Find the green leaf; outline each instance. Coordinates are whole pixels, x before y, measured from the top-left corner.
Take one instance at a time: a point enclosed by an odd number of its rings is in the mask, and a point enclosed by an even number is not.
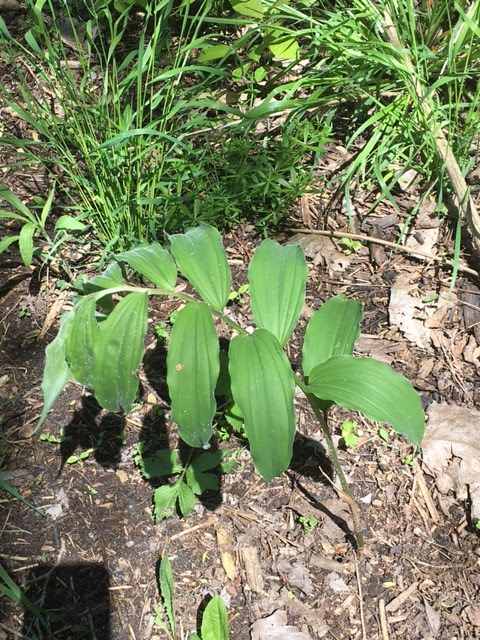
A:
[[[264,12],[264,8],[261,0],[230,0],[232,7],[235,11],[241,15],[251,17],[258,19],[263,17]]]
[[[244,419],[238,406],[237,403],[234,403],[229,406],[225,412],[225,418],[230,426],[234,428],[236,431],[241,433],[244,429]]]
[[[46,514],[35,507],[29,502],[15,489],[9,484],[0,477],[0,489],[8,493],[21,502],[30,509],[37,514],[41,516],[46,516]]]
[[[293,60],[297,59],[299,48],[296,38],[281,30],[274,28],[265,28],[265,42],[275,58],[282,60]]]
[[[186,470],[186,480],[188,485],[196,495],[200,495],[207,490],[218,490],[219,486],[219,479],[215,474],[206,472],[201,472],[189,465]]]
[[[348,355],[337,355],[327,361],[314,367],[310,373],[308,386],[304,387],[305,391],[314,395],[321,400],[330,400],[345,408],[361,412],[370,420],[389,423],[397,432],[406,436],[411,443],[420,447],[424,432],[424,412],[420,398],[410,383],[401,375],[393,371],[388,365],[370,358],[358,358]]]
[[[262,476],[267,480],[279,475],[288,467],[292,456],[293,441],[295,436],[295,418],[293,402],[295,382],[290,364],[276,337],[266,329],[257,329],[252,336],[236,336],[231,343],[229,353],[232,394],[244,418],[245,431],[250,443],[250,449],[255,466]]]
[[[145,479],[158,478],[164,476],[174,475],[182,472],[183,468],[179,461],[177,452],[169,449],[157,450],[153,456],[143,457],[139,444],[138,446],[139,452],[135,457],[135,462],[140,468],[141,474]]]
[[[213,227],[203,223],[199,226],[189,230],[184,234],[177,234],[169,236],[171,244],[171,251],[175,258],[179,269],[183,275],[197,291],[204,300],[217,310],[222,310],[227,303],[230,291],[231,275],[220,233]]]
[[[51,212],[52,204],[54,199],[55,193],[55,184],[51,190],[42,208],[42,213],[41,211],[39,222],[42,229],[45,227],[46,221],[48,217]]]
[[[190,466],[197,472],[201,472],[209,470],[214,469],[219,465],[222,460],[225,452],[221,451],[204,452],[194,459]]]
[[[176,482],[177,483],[162,485],[156,489],[153,496],[155,522],[157,522],[173,516],[175,512],[176,503],[180,489],[179,488],[180,483]]]
[[[214,393],[219,372],[219,344],[209,307],[203,302],[188,303],[179,313],[171,331],[167,361],[167,380],[171,401],[172,418],[178,425],[180,436],[189,446],[207,448],[212,434],[212,422],[216,409]]]
[[[0,241],[0,253],[4,252],[9,246],[19,240],[19,235],[14,235],[12,236],[8,236],[4,238]]]
[[[144,351],[143,342],[147,327],[147,314],[148,298],[146,292],[135,292],[129,294],[120,301],[108,317],[100,324],[94,350],[92,374],[92,384],[95,396],[100,405],[110,412],[128,412],[134,402],[138,389],[138,380],[136,371],[142,359]]]
[[[179,492],[178,497],[179,508],[181,513],[184,517],[188,515],[192,512],[195,507],[196,501],[195,494],[191,487],[184,482],[180,482]]]
[[[158,585],[169,624],[172,636],[175,637],[175,619],[174,596],[174,582],[171,564],[167,556],[163,556],[160,563],[158,571]]]
[[[68,215],[63,215],[58,218],[55,224],[55,230],[64,230],[81,232],[87,230],[89,226],[85,223],[81,222],[79,218]]]
[[[21,257],[23,262],[26,267],[30,267],[33,256],[33,239],[36,229],[36,225],[31,222],[23,225],[20,231],[19,238],[19,248]]]
[[[46,347],[46,358],[41,387],[43,392],[44,402],[42,412],[38,422],[33,432],[36,433],[43,423],[48,413],[52,407],[56,399],[70,379],[70,371],[65,356],[65,347],[69,326],[72,321],[74,316],[72,311],[62,314],[60,324],[60,328],[58,333],[54,340]]]
[[[92,295],[81,299],[74,309],[74,317],[69,328],[66,343],[65,356],[71,372],[74,378],[82,385],[87,386],[91,384],[93,360],[94,349],[97,336],[99,331],[99,327],[95,317],[96,305],[95,299]]]
[[[320,309],[314,312],[306,328],[302,353],[302,367],[304,375],[308,378],[312,369],[317,365],[325,362],[333,356],[338,355],[352,355],[355,343],[360,335],[360,325],[363,315],[363,305],[361,301],[355,300],[349,300],[344,296],[335,296],[323,304]]]
[[[0,593],[1,593],[15,602],[22,605],[24,609],[29,610],[33,615],[34,619],[40,623],[46,632],[45,637],[51,638],[51,625],[47,623],[44,617],[46,609],[40,608],[31,601],[24,592],[12,579],[2,565],[0,565]]]
[[[28,220],[32,222],[36,222],[34,216],[30,211],[16,195],[4,184],[0,184],[0,200],[4,200],[6,202],[20,213],[24,220]]]
[[[126,262],[130,267],[153,283],[158,287],[170,290],[175,288],[177,276],[177,271],[175,263],[169,252],[162,248],[157,242],[147,246],[139,246],[129,251],[115,256],[117,260]]]
[[[202,640],[229,640],[228,623],[228,617],[226,608],[222,598],[217,595],[212,598],[207,605],[203,614],[201,629]]]
[[[89,292],[94,291],[122,286],[124,282],[122,271],[117,262],[113,262],[106,268],[104,272],[92,278],[85,284],[84,289]]]
[[[234,48],[228,45],[222,44],[218,44],[209,46],[202,50],[197,59],[199,63],[212,62],[210,61],[221,59],[235,52]]]
[[[271,240],[264,240],[256,250],[248,269],[249,285],[252,312],[256,325],[261,328],[267,329],[277,337],[281,345],[285,345],[291,335],[300,315],[305,298],[305,288],[308,272],[305,256],[301,248],[297,245],[281,245]]]

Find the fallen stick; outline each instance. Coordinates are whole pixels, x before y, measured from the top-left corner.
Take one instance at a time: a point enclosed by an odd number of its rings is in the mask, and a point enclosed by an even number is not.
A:
[[[459,210],[465,220],[477,251],[480,255],[480,215],[471,197],[470,192],[452,149],[442,128],[439,125],[434,133],[437,152],[444,164],[457,200]],[[388,36],[390,43],[401,53],[404,63],[412,75],[416,94],[421,102],[423,112],[427,121],[432,121],[432,111],[434,127],[436,125],[436,115],[428,101],[425,97],[426,93],[417,75],[409,54],[405,52],[405,48],[401,42],[396,28],[389,13],[384,11],[383,26]]]

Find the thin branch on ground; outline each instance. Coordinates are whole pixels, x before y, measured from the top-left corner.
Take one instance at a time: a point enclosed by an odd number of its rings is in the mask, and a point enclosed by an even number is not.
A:
[[[401,53],[403,60],[414,80],[415,91],[421,103],[425,119],[429,122],[433,121],[435,129],[433,133],[438,154],[444,164],[457,200],[457,205],[472,237],[476,250],[480,255],[480,215],[474,203],[468,186],[443,129],[436,125],[436,118],[432,116],[433,109],[425,97],[427,93],[421,83],[416,72],[410,56],[406,53]],[[406,48],[401,41],[397,30],[389,13],[385,11],[383,17],[383,26],[388,36],[390,42],[398,52],[405,52]]]
[[[402,245],[389,241],[383,239],[365,235],[345,232],[341,232],[326,230],[316,230],[305,228],[289,228],[288,231],[294,233],[303,233],[341,239],[344,238],[382,245],[410,255],[415,258],[423,259],[433,261],[452,268],[456,267],[455,263],[453,260],[440,256],[424,253],[414,248]],[[479,277],[479,272],[466,266],[458,265],[458,271],[470,274]]]

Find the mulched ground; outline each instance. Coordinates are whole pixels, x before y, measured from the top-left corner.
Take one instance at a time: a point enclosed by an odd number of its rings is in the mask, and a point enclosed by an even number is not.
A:
[[[480,635],[478,596],[480,577],[478,538],[469,522],[467,504],[438,494],[430,477],[423,474],[421,461],[405,465],[412,448],[392,433],[386,442],[378,436],[378,427],[359,419],[360,436],[355,448],[341,451],[341,458],[359,507],[366,544],[363,554],[354,553],[350,512],[326,477],[332,474],[319,431],[302,398],[298,397],[298,439],[290,471],[268,485],[254,472],[247,450],[240,451],[236,468],[222,479],[221,492],[207,497],[186,520],[176,517],[156,525],[152,521],[151,502],[153,487],[142,479],[132,460],[137,442],[176,442],[175,429],[168,421],[168,404],[160,365],[151,354],[142,376],[146,398],[157,397],[161,410],[145,404],[125,420],[104,414],[78,387],[70,384],[49,416],[43,432],[58,436],[61,428],[70,439],[63,447],[30,436],[41,409],[40,385],[45,346],[55,333],[55,325],[38,341],[48,310],[59,301],[53,279],[4,258],[0,308],[3,340],[2,399],[16,398],[2,409],[2,477],[47,516],[41,516],[5,494],[2,501],[1,563],[37,604],[59,611],[59,621],[51,622],[54,638],[105,638],[114,639],[167,637],[153,627],[153,610],[159,599],[155,570],[160,557],[169,555],[175,576],[177,617],[185,632],[195,630],[200,610],[210,595],[220,593],[228,605],[233,640],[252,638],[474,638]],[[347,257],[331,243],[344,260],[338,273],[334,262],[316,265],[310,260],[309,290],[301,326],[311,311],[332,294],[342,293],[365,301],[365,320],[358,353],[369,353],[378,341],[388,341],[393,366],[414,381],[424,401],[458,398],[467,403],[465,385],[474,392],[473,404],[478,407],[478,371],[466,362],[460,366],[461,387],[453,374],[448,353],[414,348],[388,320],[391,268],[427,283],[447,277],[409,258],[392,253],[380,267],[373,265],[367,248]],[[6,602],[0,629],[5,637],[47,637],[29,613]],[[248,230],[239,229],[225,240],[235,264],[251,255],[257,241]],[[252,630],[252,625],[278,611],[286,613],[284,636]],[[152,312],[153,324],[167,318],[172,308],[159,304]],[[338,409],[332,420],[338,442],[341,423],[349,414]],[[64,464],[67,456],[94,449],[82,463]],[[431,375],[420,381],[418,375],[427,359],[434,358]],[[247,303],[235,310],[239,319],[249,319]],[[451,327],[463,333],[460,314],[453,315]],[[220,447],[240,448],[242,443],[233,436]],[[319,524],[310,529],[307,518],[314,518]],[[432,373],[442,372],[442,387]],[[292,359],[299,347],[293,344]]]
[[[343,411],[334,411],[331,422],[343,465],[358,505],[365,542],[363,553],[355,552],[350,512],[337,491],[321,434],[304,400],[298,395],[298,437],[290,470],[267,485],[257,474],[241,441],[234,435],[217,446],[238,451],[238,465],[222,479],[220,491],[205,496],[188,518],[175,517],[155,525],[152,518],[153,485],[143,480],[133,460],[137,443],[177,446],[176,431],[169,419],[162,349],[157,347],[151,332],[141,378],[145,401],[126,419],[105,414],[77,385],[68,385],[44,425],[43,434],[66,439],[61,445],[40,440],[32,431],[42,409],[41,382],[45,346],[55,335],[60,315],[71,302],[56,286],[58,274],[45,268],[26,269],[13,253],[0,256],[0,305],[2,364],[0,372],[0,476],[43,514],[0,492],[0,562],[34,602],[46,611],[51,634],[56,639],[126,640],[166,638],[166,633],[154,626],[154,609],[159,601],[156,571],[160,557],[169,556],[174,572],[178,639],[197,629],[202,610],[211,595],[220,593],[228,607],[232,640],[377,639],[471,639],[480,637],[480,543],[470,516],[468,497],[440,493],[418,458],[411,462],[412,448],[390,431],[387,439],[379,436],[379,427]],[[432,400],[453,402],[480,409],[478,277],[464,269],[444,314],[439,316],[440,302],[449,296],[451,270],[437,261],[416,257],[372,242],[347,256],[339,237],[351,230],[341,203],[326,196],[304,198],[290,223],[294,228],[328,229],[339,235],[333,239],[305,232],[293,239],[305,247],[310,269],[307,302],[289,354],[293,363],[297,359],[303,330],[310,314],[328,297],[341,293],[365,302],[365,317],[356,353],[380,358],[408,377],[420,393],[426,409]],[[384,203],[373,216],[367,214],[371,195],[355,191],[355,232],[394,241],[417,196],[415,192],[398,194],[400,214]],[[391,299],[401,277],[410,295],[423,301],[435,294],[431,314],[418,320],[433,334],[427,340],[408,319],[401,328],[391,322]],[[48,637],[37,619],[25,608],[0,599],[0,639]],[[239,228],[225,237],[237,287],[244,283],[246,265],[259,241],[250,228]],[[341,145],[332,145],[319,168],[319,174],[331,176],[348,157]],[[348,417],[359,421],[358,441],[352,449],[341,446],[341,424]],[[12,189],[26,193],[36,180],[8,170],[1,177]],[[167,319],[175,305],[159,300],[151,308],[152,326]],[[435,253],[453,249],[447,224],[435,239]],[[248,301],[232,310],[240,322],[249,322]],[[424,244],[428,241],[428,225],[415,230]],[[277,234],[279,242],[292,241],[294,231]],[[67,457],[84,453],[84,460],[68,464]]]

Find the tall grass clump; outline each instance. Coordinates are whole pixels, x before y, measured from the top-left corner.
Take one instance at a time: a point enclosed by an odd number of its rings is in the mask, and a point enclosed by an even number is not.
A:
[[[310,60],[317,73],[313,78],[308,102],[329,109],[337,124],[335,132],[354,153],[352,160],[340,176],[349,210],[352,187],[360,185],[377,193],[374,206],[387,197],[395,206],[394,192],[407,171],[414,169],[425,194],[434,193],[440,211],[446,195],[456,197],[458,209],[470,226],[474,239],[480,238],[480,226],[464,179],[479,159],[475,150],[480,129],[480,26],[480,0],[451,2],[446,0],[432,2],[381,0],[351,0],[340,2],[319,2],[309,8],[312,56]],[[282,5],[282,11],[297,20],[299,12],[298,5]]]
[[[303,163],[307,154],[311,160],[323,143],[329,129],[318,120],[309,122],[297,114],[285,119],[272,135],[256,131],[256,123],[270,115],[269,110],[247,118],[241,100],[231,105],[225,97],[235,81],[241,90],[244,85],[229,61],[203,60],[201,54],[207,43],[244,23],[234,12],[219,27],[211,1],[175,3],[171,0],[149,1],[145,6],[84,2],[80,17],[65,3],[60,10],[51,0],[28,1],[34,24],[22,40],[13,37],[0,17],[0,34],[5,56],[18,74],[19,97],[5,96],[12,110],[35,130],[35,141],[4,135],[0,143],[21,153],[19,163],[36,162],[49,169],[57,188],[56,198],[77,221],[89,223],[105,248],[118,250],[155,239],[159,231],[178,229],[201,220],[225,227],[243,219],[266,224],[278,221],[311,181],[311,169]],[[245,88],[252,103],[256,97],[251,87]]]

